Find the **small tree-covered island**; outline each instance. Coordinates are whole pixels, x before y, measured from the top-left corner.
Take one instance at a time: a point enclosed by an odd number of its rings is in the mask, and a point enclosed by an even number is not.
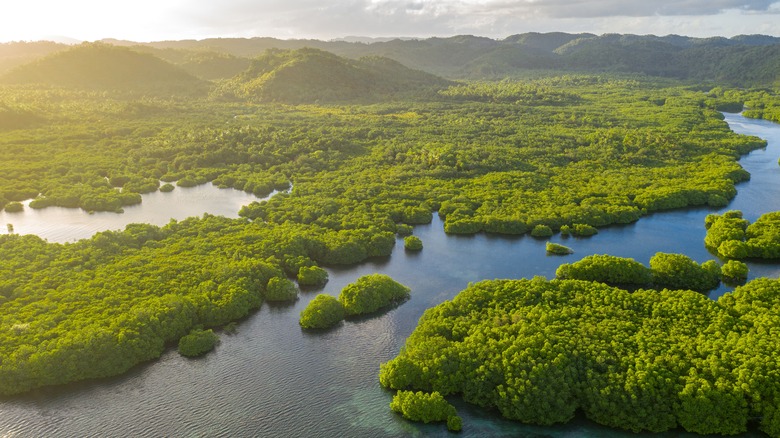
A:
[[[0,43],[0,212],[8,219],[7,234],[0,235],[0,396],[7,397],[65,383],[119,375],[174,348],[190,358],[217,348],[221,334],[271,301],[278,313],[306,298],[311,302],[296,318],[308,342],[367,321],[352,317],[384,311],[410,298],[410,289],[382,273],[367,274],[342,289],[339,297],[305,294],[326,287],[335,269],[390,257],[426,258],[433,250],[415,234],[437,215],[448,235],[499,234],[540,243],[562,236],[571,245],[598,242],[603,227],[640,221],[647,214],[691,207],[725,208],[750,175],[737,160],[768,143],[732,132],[720,111],[743,111],[744,116],[780,122],[777,68],[780,39],[750,35],[717,40],[676,37],[533,33],[496,40],[465,36],[424,40],[363,43],[259,39],[195,41],[180,44]],[[683,254],[656,253],[647,267],[631,259],[600,255],[560,266],[556,279],[490,280],[471,284],[452,300],[432,302],[397,357],[376,357],[381,385],[395,391],[389,408],[409,421],[440,422],[453,432],[469,427],[446,398],[459,397],[513,420],[544,425],[567,422],[579,413],[600,424],[635,431],[664,431],[679,427],[700,434],[737,434],[751,427],[780,438],[780,318],[780,281],[766,278],[749,280],[746,259],[778,260],[777,213],[769,212],[751,224],[732,211],[707,217],[705,247],[724,260],[698,263]],[[14,233],[13,218],[50,207],[121,214],[157,191],[174,195],[203,183],[269,198],[243,206],[235,219],[207,214],[162,225],[136,224],[67,244]],[[722,282],[742,285],[713,301],[702,294]],[[546,251],[567,260],[573,249],[547,241]]]

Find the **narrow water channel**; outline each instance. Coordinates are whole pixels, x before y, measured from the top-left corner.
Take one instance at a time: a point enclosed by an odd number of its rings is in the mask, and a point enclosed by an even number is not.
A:
[[[392,257],[330,272],[331,280],[323,290],[303,293],[300,300],[288,306],[263,306],[259,311],[239,324],[237,335],[222,335],[222,342],[214,352],[200,359],[186,359],[169,350],[159,361],[138,367],[122,377],[41,390],[0,402],[0,437],[31,436],[81,437],[85,436],[364,437],[450,436],[443,425],[423,425],[406,422],[388,410],[391,394],[380,388],[377,377],[380,363],[394,358],[424,310],[454,296],[470,282],[498,278],[518,278],[542,275],[552,279],[558,264],[574,262],[587,255],[604,253],[633,258],[646,264],[655,252],[683,252],[700,262],[713,258],[704,248],[704,216],[716,210],[690,209],[651,215],[634,224],[603,229],[596,237],[564,240],[576,253],[566,257],[545,256],[545,242],[528,237],[510,238],[481,235],[467,237],[446,235],[438,218],[428,225],[415,227],[415,233],[426,245],[421,253],[405,253],[400,239]],[[412,299],[388,313],[357,321],[348,321],[334,330],[314,334],[301,331],[297,321],[299,313],[318,292],[337,295],[341,288],[362,275],[383,272],[412,288]],[[750,221],[767,211],[780,210],[780,125],[726,115],[733,130],[766,138],[770,145],[743,158],[741,164],[753,174],[751,181],[739,185],[737,198],[725,209],[742,209]],[[522,437],[634,437],[638,435],[602,427],[583,420],[556,427],[528,426],[500,419],[493,414],[457,402],[465,426],[461,436]],[[780,276],[780,264],[750,264],[751,276]],[[677,432],[639,436],[684,437],[696,435]],[[728,291],[725,286],[709,294],[714,298]]]

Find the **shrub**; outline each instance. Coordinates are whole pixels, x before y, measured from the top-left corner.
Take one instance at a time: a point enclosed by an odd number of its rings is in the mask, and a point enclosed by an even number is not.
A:
[[[448,430],[453,432],[457,432],[462,430],[462,420],[460,416],[456,415],[452,415],[447,418],[447,426]]]
[[[413,231],[413,227],[411,225],[403,224],[397,224],[396,227],[396,231],[397,235],[402,236],[408,236],[412,235]]]
[[[162,185],[159,190],[162,192],[170,192],[174,190],[175,188],[175,186],[169,183],[165,183],[167,184]]]
[[[406,250],[415,251],[419,251],[423,249],[423,245],[422,240],[415,236],[407,236],[404,240],[404,246]]]
[[[408,207],[403,210],[402,215],[402,222],[409,224],[426,224],[432,222],[432,213],[429,207],[422,206],[415,207]]]
[[[450,426],[450,417],[457,417],[457,413],[454,407],[438,392],[427,393],[420,391],[417,392],[400,390],[396,393],[390,404],[390,408],[395,412],[400,414],[405,418],[409,420],[427,423],[442,421],[448,421],[448,429]],[[452,419],[452,427],[460,426],[460,421]]]
[[[544,238],[550,237],[553,235],[553,231],[549,226],[540,224],[534,227],[531,232],[531,236],[535,237]]]
[[[652,279],[650,270],[642,264],[630,258],[625,258],[608,255],[592,255],[572,264],[563,264],[556,270],[556,277],[560,279],[571,279],[595,281],[616,285],[627,285],[646,286],[650,284]]]
[[[585,237],[594,235],[598,233],[598,231],[595,227],[585,224],[573,224],[572,233],[576,236]]]
[[[344,307],[338,299],[326,294],[320,294],[316,296],[300,314],[299,324],[306,329],[322,329],[331,327],[337,324],[344,319],[345,313]]]
[[[558,244],[550,242],[546,242],[546,251],[548,254],[563,255],[568,255],[574,253],[572,249],[563,245]]]
[[[728,260],[721,268],[722,277],[724,282],[735,284],[739,284],[745,282],[748,276],[749,270],[748,266],[743,262],[735,260]]]
[[[720,269],[715,270],[712,263],[706,263],[701,266],[689,257],[682,254],[676,254],[658,253],[650,259],[650,266],[653,277],[653,282],[656,288],[665,288],[678,290],[687,289],[701,292],[705,292],[717,287],[720,279]]]
[[[317,266],[301,266],[297,274],[298,283],[303,286],[321,286],[328,282],[329,276],[326,270]]]
[[[22,203],[18,202],[9,202],[5,207],[5,211],[11,213],[24,211],[24,207]]]
[[[445,221],[444,228],[445,232],[449,234],[475,234],[482,231],[483,226],[482,222],[471,217],[458,216],[454,214],[447,217]]]
[[[187,335],[180,338],[178,345],[178,351],[182,356],[191,357],[195,357],[200,356],[214,349],[218,341],[218,336],[210,329],[206,330],[194,329]]]
[[[277,277],[273,277],[268,280],[265,295],[265,299],[272,302],[276,302],[293,301],[297,299],[298,295],[297,289],[294,283],[287,278]]]
[[[389,276],[382,274],[371,274],[359,278],[359,279],[343,288],[339,296],[339,300],[343,306],[347,315],[355,315],[371,313],[405,299],[409,297],[409,288],[395,281]]]

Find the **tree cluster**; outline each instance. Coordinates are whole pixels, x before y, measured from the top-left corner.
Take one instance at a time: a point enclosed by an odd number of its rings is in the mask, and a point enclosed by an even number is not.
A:
[[[714,301],[696,292],[681,290],[639,290],[631,292],[597,282],[535,278],[531,280],[496,280],[474,283],[451,300],[427,310],[397,357],[381,365],[380,383],[392,389],[462,396],[468,402],[498,411],[506,418],[542,425],[567,422],[578,412],[601,424],[630,430],[659,432],[679,428],[702,434],[735,434],[744,432],[753,421],[770,436],[780,436],[779,383],[773,376],[780,371],[776,358],[778,339],[770,334],[780,326],[780,280],[757,279]]]
[[[732,259],[776,259],[780,258],[780,212],[772,212],[763,214],[753,224],[742,218],[742,211],[728,211],[722,215],[712,214],[708,215],[705,220],[707,231],[705,238],[705,246],[712,252],[722,257]]]

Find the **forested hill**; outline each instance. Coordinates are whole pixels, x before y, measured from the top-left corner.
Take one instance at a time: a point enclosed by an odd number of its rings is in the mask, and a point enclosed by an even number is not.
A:
[[[32,62],[19,66],[0,76],[0,83],[13,84],[31,84],[94,90],[109,90],[174,93],[206,93],[208,84],[181,69],[157,57],[126,48],[100,43],[85,43],[62,51],[50,54]]]
[[[251,58],[261,56],[269,49],[291,50],[314,48],[352,59],[373,56],[390,58],[410,68],[453,79],[493,79],[527,75],[534,72],[548,71],[637,73],[685,80],[717,82],[726,85],[749,86],[775,86],[780,84],[780,38],[762,35],[741,35],[730,38],[697,38],[675,35],[664,36],[620,34],[595,35],[587,33],[573,34],[554,32],[550,33],[525,33],[497,39],[466,35],[444,38],[379,40],[368,43],[360,41],[283,40],[272,38],[222,38],[141,43],[109,39],[103,42],[117,46],[127,46],[137,51],[153,54],[184,69],[192,75],[209,80],[230,78],[246,68]],[[20,63],[68,46],[51,43],[11,43],[0,45],[0,72]]]
[[[391,58],[409,67],[451,78],[487,79],[526,74],[530,71],[555,69],[582,72],[607,72],[638,73],[680,79],[716,81],[732,85],[776,85],[780,80],[780,38],[762,35],[742,35],[729,38],[695,38],[676,35],[663,36],[606,34],[598,36],[593,34],[524,33],[497,40],[477,36],[381,41],[371,43],[338,41],[298,40],[281,40],[270,38],[232,39],[216,39],[158,42],[145,45],[159,49],[199,50],[208,49],[244,57],[258,56],[269,48],[292,49],[313,47],[351,58],[374,55]],[[111,41],[115,44],[136,45],[130,42]]]
[[[391,59],[379,57],[365,57],[358,60],[351,60],[317,49],[306,48],[295,50],[280,50],[272,49],[252,61],[249,69],[220,85],[215,92],[219,97],[245,99],[256,101],[275,101],[291,103],[326,101],[367,100],[394,95],[423,92],[447,87],[451,82],[428,73],[410,69]]]

